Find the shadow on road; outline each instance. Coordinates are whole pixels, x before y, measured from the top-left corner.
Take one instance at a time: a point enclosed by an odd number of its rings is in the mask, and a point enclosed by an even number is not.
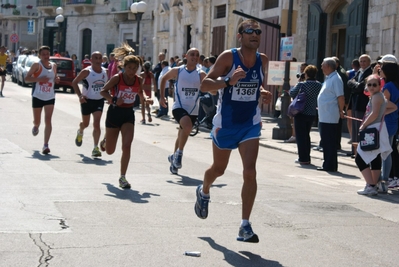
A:
[[[36,149],[32,155],[32,159],[33,158],[40,160],[47,161],[54,159],[59,159],[59,157],[51,154],[47,154],[47,155],[41,153],[41,152],[37,150]]]
[[[253,267],[257,266],[268,267],[284,267],[280,263],[275,261],[269,260],[263,258],[259,255],[246,251],[240,251],[238,253],[216,243],[212,238],[208,237],[199,237],[199,239],[203,240],[209,243],[210,246],[215,250],[222,252],[224,256],[225,261],[232,266],[241,267],[249,266]]]
[[[120,188],[108,183],[103,183],[107,188],[107,189],[111,194],[105,194],[105,196],[108,196],[124,200],[129,200],[135,203],[139,203],[141,204],[150,202],[146,199],[153,197],[151,196],[161,196],[158,194],[148,193],[146,192],[141,194],[137,191],[130,189],[120,189]]]
[[[82,154],[76,154],[78,155],[82,158],[81,161],[78,161],[79,163],[90,164],[101,166],[105,166],[106,165],[111,164],[114,162],[111,160],[103,160],[100,158],[96,158],[88,157]]]
[[[179,175],[177,173],[176,177],[180,177],[182,179],[177,181],[171,180],[167,180],[167,183],[184,186],[193,186],[197,187],[199,185],[203,183],[203,180],[195,179],[187,176]],[[216,187],[221,188],[227,185],[228,184],[214,184],[210,187]]]

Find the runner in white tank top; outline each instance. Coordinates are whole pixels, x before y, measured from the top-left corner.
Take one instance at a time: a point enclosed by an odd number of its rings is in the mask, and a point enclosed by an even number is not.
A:
[[[160,88],[160,105],[166,108],[165,97],[165,86],[167,81],[172,80],[176,80],[175,93],[175,100],[172,112],[175,119],[180,125],[175,145],[173,154],[169,155],[168,159],[171,164],[170,169],[171,173],[176,174],[182,166],[182,160],[183,150],[198,114],[199,94],[201,82],[206,76],[205,72],[197,68],[199,56],[199,52],[197,48],[192,48],[187,51],[187,65],[173,68],[166,73],[161,79]]]
[[[101,152],[98,145],[101,134],[100,122],[104,105],[104,101],[100,92],[108,80],[107,71],[101,66],[102,60],[102,55],[100,51],[96,51],[91,54],[91,59],[92,65],[87,67],[81,71],[77,77],[73,80],[72,84],[75,92],[78,96],[81,108],[82,120],[80,123],[75,140],[75,144],[80,147],[82,145],[84,129],[88,127],[90,122],[90,116],[92,113],[93,119],[93,143],[94,147],[92,151],[92,157],[101,157]],[[83,84],[83,90],[81,91],[78,84],[81,80]]]
[[[48,144],[52,130],[52,125],[51,121],[54,108],[55,100],[54,84],[59,82],[60,79],[57,75],[57,65],[49,61],[50,55],[50,47],[46,46],[39,47],[39,54],[40,62],[33,63],[29,71],[26,76],[25,81],[28,82],[33,83],[32,92],[32,98],[33,118],[34,116],[32,133],[35,137],[38,134],[41,121],[41,112],[44,107],[45,119],[44,144],[42,151],[43,154],[48,154],[50,151]]]

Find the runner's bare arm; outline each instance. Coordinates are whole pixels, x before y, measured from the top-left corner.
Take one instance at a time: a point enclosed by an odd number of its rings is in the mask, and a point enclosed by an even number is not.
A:
[[[75,92],[79,98],[84,97],[83,95],[82,97],[81,91],[78,85],[78,83],[84,79],[89,75],[90,71],[86,69],[84,69],[78,74],[72,82],[72,85]]]
[[[218,80],[219,77],[227,74],[232,65],[233,61],[232,55],[231,51],[226,50],[218,57],[215,63],[212,68],[206,76],[202,81],[201,86],[201,91],[204,92],[217,91],[218,89],[226,87],[224,80]]]
[[[110,95],[109,91],[116,86],[119,82],[119,75],[115,75],[106,83],[100,92],[101,95],[107,100],[108,104],[112,104],[112,98],[114,98]]]

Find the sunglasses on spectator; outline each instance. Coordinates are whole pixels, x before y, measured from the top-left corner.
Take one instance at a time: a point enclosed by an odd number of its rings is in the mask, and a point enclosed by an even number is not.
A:
[[[255,31],[256,35],[259,35],[263,32],[259,29],[248,28],[244,30],[240,33],[242,34],[243,33],[249,34],[253,34]]]
[[[369,83],[368,82],[367,87],[372,87],[370,86],[375,87],[379,86],[379,84],[375,83]]]

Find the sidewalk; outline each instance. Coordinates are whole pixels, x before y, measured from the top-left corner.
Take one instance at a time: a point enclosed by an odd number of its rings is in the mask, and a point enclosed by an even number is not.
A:
[[[262,146],[287,152],[297,155],[297,148],[296,143],[284,143],[284,140],[278,140],[272,139],[273,128],[278,127],[277,120],[271,117],[266,116],[262,116],[262,121],[263,123],[261,136],[260,143]],[[341,164],[354,167],[357,167],[354,160],[350,157],[345,154],[351,152],[351,144],[348,144],[349,139],[349,133],[342,133],[341,146],[342,150],[338,151],[338,163]],[[310,133],[312,148],[317,146],[320,141],[320,136],[317,127],[313,127]],[[311,158],[323,160],[323,153],[312,149],[311,152]],[[296,158],[294,155],[288,159],[290,161],[292,157],[292,162],[293,164]]]

